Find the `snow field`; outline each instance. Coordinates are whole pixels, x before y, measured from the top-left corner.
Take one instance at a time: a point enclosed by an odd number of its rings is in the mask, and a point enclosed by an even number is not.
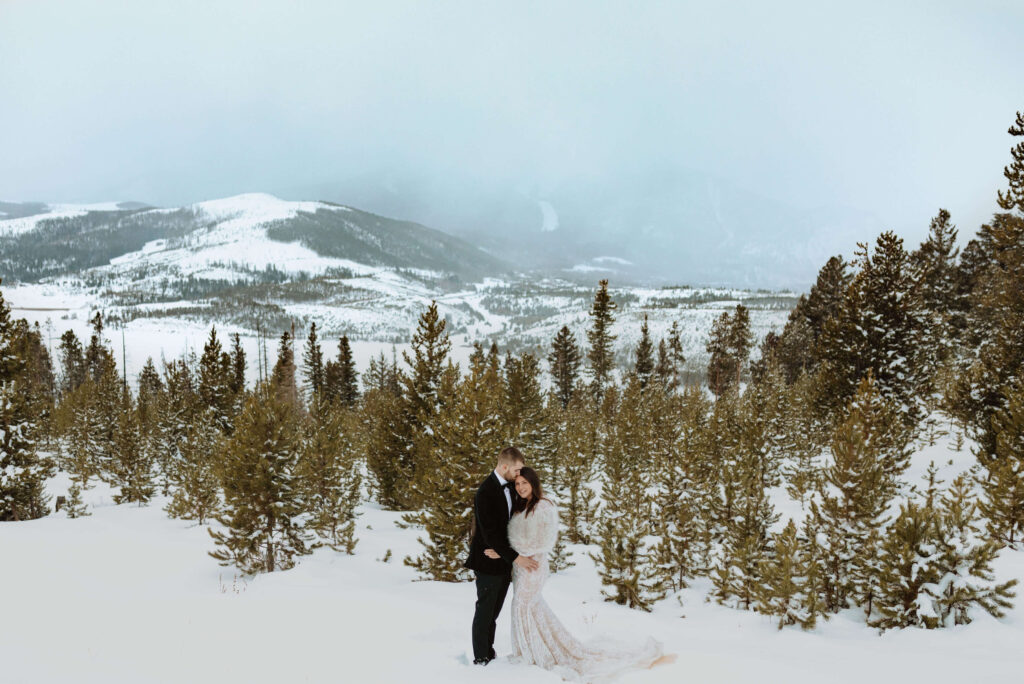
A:
[[[475,597],[473,585],[420,581],[401,559],[420,552],[417,530],[396,527],[400,515],[367,502],[361,506],[356,552],[352,557],[322,548],[288,571],[243,578],[206,555],[215,546],[204,527],[165,516],[162,497],[143,507],[111,504],[111,490],[101,483],[84,493],[92,515],[70,520],[61,513],[33,521],[0,525],[2,608],[7,628],[0,645],[4,682],[319,682],[559,682],[558,676],[538,668],[509,664],[508,601],[499,622],[496,647],[500,658],[484,670],[471,665],[469,630]],[[572,546],[574,567],[552,577],[544,596],[569,628],[582,639],[601,637],[635,640],[652,634],[679,658],[674,664],[621,676],[621,683],[731,682],[846,683],[919,681],[933,683],[1014,682],[1024,664],[1024,600],[1001,621],[980,612],[970,625],[941,630],[890,630],[882,635],[866,626],[858,610],[848,610],[806,633],[792,627],[779,631],[768,617],[704,602],[711,583],[702,579],[676,597],[665,598],[649,615],[602,601],[597,573],[583,546]],[[948,436],[916,452],[908,481],[923,473],[930,459],[942,465],[945,483],[972,463],[968,445],[956,453]],[[995,567],[999,579],[1024,576],[1024,552],[1003,551]],[[783,519],[800,516],[799,505],[775,497]],[[51,493],[66,493],[68,478],[62,472],[49,483]]]

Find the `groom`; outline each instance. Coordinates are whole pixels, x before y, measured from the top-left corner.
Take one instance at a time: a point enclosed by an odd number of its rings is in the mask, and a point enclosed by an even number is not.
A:
[[[524,464],[524,458],[517,448],[509,446],[500,452],[495,469],[478,488],[474,501],[474,527],[469,556],[464,566],[475,571],[477,598],[472,628],[474,664],[487,664],[496,657],[493,647],[497,620],[509,587],[513,562],[525,570],[536,570],[540,564],[528,557],[522,557],[510,547],[507,534],[507,525],[511,515],[514,482]],[[500,555],[499,559],[488,558],[483,551],[488,548],[493,549]]]

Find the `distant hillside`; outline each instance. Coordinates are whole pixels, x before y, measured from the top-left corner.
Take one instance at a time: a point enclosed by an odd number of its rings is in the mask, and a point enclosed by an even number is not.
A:
[[[131,203],[75,207],[6,203],[0,209],[0,276],[7,280],[34,282],[53,276],[81,275],[85,270],[108,267],[114,270],[144,267],[148,278],[164,275],[175,277],[200,277],[212,269],[218,278],[231,280],[233,274],[244,280],[254,270],[270,269],[287,273],[319,274],[330,268],[386,267],[426,270],[440,276],[472,281],[507,271],[510,267],[499,259],[458,238],[412,222],[395,220],[340,205],[322,202],[288,202],[269,195],[249,194],[172,209],[154,209]]]

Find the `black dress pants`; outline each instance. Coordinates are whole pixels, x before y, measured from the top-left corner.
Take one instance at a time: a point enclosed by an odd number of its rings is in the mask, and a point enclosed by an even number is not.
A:
[[[476,572],[476,583],[477,598],[472,626],[472,638],[474,655],[475,659],[492,658],[494,653],[493,648],[495,636],[497,619],[505,599],[511,580],[511,571],[501,575],[493,575]]]

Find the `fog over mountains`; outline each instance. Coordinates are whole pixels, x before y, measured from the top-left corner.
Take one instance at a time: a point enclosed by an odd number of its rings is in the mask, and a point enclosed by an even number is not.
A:
[[[451,177],[388,176],[384,182],[370,176],[305,189],[314,196],[353,204],[385,215],[406,218],[452,233],[512,262],[522,270],[598,269],[609,265],[608,256],[618,260],[616,276],[644,284],[681,284],[755,288],[782,288],[807,289],[828,257],[838,254],[850,257],[858,241],[870,241],[887,228],[872,213],[844,207],[797,208],[766,198],[709,175],[667,167],[615,176],[599,175],[551,187],[528,183],[503,185],[479,180],[454,181]],[[917,235],[908,236],[908,247],[916,245]]]

